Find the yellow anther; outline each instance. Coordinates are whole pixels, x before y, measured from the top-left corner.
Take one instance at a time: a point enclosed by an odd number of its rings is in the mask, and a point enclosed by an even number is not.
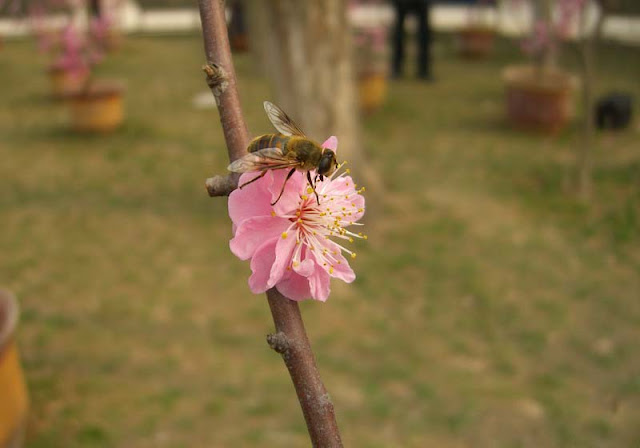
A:
[[[356,253],[354,252],[355,253],[351,253],[351,258],[354,259],[356,258]]]
[[[351,172],[349,168],[348,168],[346,169],[345,170],[346,174],[350,174],[350,172]]]
[[[310,194],[314,191],[313,190],[311,187],[307,187],[307,193]]]
[[[333,266],[332,265],[329,269],[329,274],[333,274],[334,270]]]
[[[300,224],[303,222],[302,219],[299,218],[297,221],[297,223],[301,223]]]
[[[363,237],[364,240],[367,240],[368,238],[367,234],[366,236],[365,234]]]
[[[301,214],[300,210],[297,210],[296,212],[296,216],[300,216]]]
[[[349,242],[353,243],[354,241],[354,239],[350,237],[349,240]]]
[[[292,265],[293,267],[297,267],[299,264],[299,262],[297,261],[293,261]]]
[[[306,195],[301,195],[301,199],[303,200],[307,200],[308,198],[308,196]]]
[[[281,234],[282,239],[286,239],[288,235],[287,232],[282,232],[282,236]]]
[[[271,216],[274,217],[276,216],[276,213],[273,209],[271,212]]]

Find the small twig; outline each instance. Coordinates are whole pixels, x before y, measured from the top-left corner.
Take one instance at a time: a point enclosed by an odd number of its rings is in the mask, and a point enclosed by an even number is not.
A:
[[[205,182],[206,189],[210,197],[228,196],[238,187],[238,183],[239,175],[235,173],[232,173],[228,175],[217,175],[207,179]]]
[[[277,332],[268,338],[270,346],[282,355],[291,378],[306,422],[313,447],[343,447],[336,421],[333,405],[320,377],[305,329],[297,302],[291,301],[273,288],[266,293]],[[208,83],[216,100],[230,160],[236,160],[244,155],[249,141],[249,134],[241,110],[236,84],[236,79],[229,46],[224,10],[224,2],[220,0],[198,0],[202,24],[206,58],[210,63],[204,67]],[[233,175],[215,177],[207,180],[207,189],[210,195],[222,195],[230,193],[238,184]]]
[[[270,347],[275,351],[280,354],[286,359],[288,356],[289,346],[289,342],[286,334],[282,332],[267,335],[267,341]]]

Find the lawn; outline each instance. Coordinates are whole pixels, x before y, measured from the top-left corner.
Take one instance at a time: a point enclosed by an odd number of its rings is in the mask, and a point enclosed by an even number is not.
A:
[[[424,84],[410,78],[392,83],[385,108],[364,120],[363,144],[382,185],[368,191],[367,242],[357,243],[356,280],[351,286],[335,283],[329,302],[301,304],[322,375],[334,402],[346,447],[629,447],[640,445],[640,131],[637,118],[631,128],[620,134],[597,134],[594,201],[588,207],[577,200],[572,185],[575,148],[580,142],[577,124],[553,139],[510,130],[502,116],[501,68],[519,58],[513,43],[503,41],[489,62],[467,62],[456,57],[449,35],[440,35],[436,49],[436,83]],[[0,53],[1,104],[0,109],[0,249],[0,283],[21,299],[22,317],[18,338],[32,401],[27,438],[28,447],[192,447],[309,446],[305,425],[282,361],[264,342],[273,325],[264,295],[252,295],[247,287],[248,265],[234,258],[227,249],[231,230],[224,199],[206,197],[204,178],[226,170],[226,154],[216,110],[193,108],[192,97],[207,90],[200,67],[204,59],[199,35],[167,37],[131,36],[99,72],[127,80],[127,124],[113,135],[83,137],[66,131],[65,107],[49,99],[43,61],[30,41],[6,42]],[[599,93],[625,89],[640,99],[640,50],[609,44],[601,52]],[[271,132],[260,104],[271,95],[249,55],[237,56],[241,98],[252,133]]]

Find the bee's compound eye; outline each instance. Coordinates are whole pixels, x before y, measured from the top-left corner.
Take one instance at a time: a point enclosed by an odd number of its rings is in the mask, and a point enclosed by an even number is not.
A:
[[[319,163],[317,172],[321,175],[326,175],[330,169],[331,167],[331,158],[326,155],[323,155]]]

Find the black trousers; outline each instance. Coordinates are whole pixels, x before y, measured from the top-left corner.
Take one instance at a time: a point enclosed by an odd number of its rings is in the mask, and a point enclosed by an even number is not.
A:
[[[430,23],[430,12],[429,1],[422,0],[414,1],[405,1],[394,1],[396,19],[393,35],[392,72],[393,76],[401,76],[405,57],[404,32],[404,22],[408,14],[415,14],[418,22],[418,33],[417,76],[429,79],[432,75],[431,66],[431,49],[432,33]]]

